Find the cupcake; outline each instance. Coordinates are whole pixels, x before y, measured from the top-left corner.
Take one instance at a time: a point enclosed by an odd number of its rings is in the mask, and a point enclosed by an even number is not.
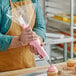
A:
[[[72,59],[69,59],[67,62],[67,67],[74,67],[76,61]]]
[[[58,72],[57,68],[53,65],[49,65],[51,66],[49,67],[47,72],[47,76],[58,76]]]

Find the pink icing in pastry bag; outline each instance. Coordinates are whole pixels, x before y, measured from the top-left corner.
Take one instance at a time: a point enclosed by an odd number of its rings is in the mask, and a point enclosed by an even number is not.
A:
[[[32,41],[28,44],[35,46],[33,47],[36,47],[37,51],[38,51],[39,55],[47,61],[48,61],[49,64],[51,64],[50,59],[49,61],[49,56],[48,55],[44,49],[40,44],[40,43],[39,39]],[[20,16],[19,21],[21,25],[23,28],[24,29],[25,29],[29,28],[29,24],[26,24],[23,19],[22,16]]]

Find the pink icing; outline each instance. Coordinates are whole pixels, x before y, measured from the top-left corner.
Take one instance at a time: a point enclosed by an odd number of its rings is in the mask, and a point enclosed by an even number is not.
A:
[[[52,64],[53,65],[50,65],[49,69],[48,67],[48,72],[55,72],[56,71],[56,67]]]
[[[40,41],[38,40],[33,40],[35,41],[31,41],[30,44],[31,45],[32,45],[37,48],[37,50],[40,56],[42,56],[42,58],[46,57],[47,55],[47,54],[44,49],[40,44]]]

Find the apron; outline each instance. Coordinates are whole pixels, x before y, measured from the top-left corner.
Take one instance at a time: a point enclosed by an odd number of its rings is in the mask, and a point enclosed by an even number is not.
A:
[[[16,48],[8,49],[4,52],[0,52],[0,71],[4,71],[15,70],[19,69],[28,68],[35,67],[36,66],[35,61],[34,55],[35,54],[31,53],[29,46],[23,46]],[[12,19],[11,25],[7,33],[5,34],[13,36],[19,36],[21,34],[22,30],[21,26],[18,26],[20,25],[14,22],[13,21]],[[16,10],[14,13],[13,10],[13,9],[18,7],[21,6],[25,5],[32,4],[31,0],[27,0],[15,2],[13,2],[10,0],[12,15],[13,16],[15,12],[16,14]],[[31,27],[30,25],[31,29],[33,29],[35,23],[35,19],[36,15],[35,12],[30,23]],[[27,11],[29,9],[30,12],[28,12],[28,15],[32,16],[31,15],[31,11],[34,11],[34,8],[32,7],[28,8],[27,7]]]

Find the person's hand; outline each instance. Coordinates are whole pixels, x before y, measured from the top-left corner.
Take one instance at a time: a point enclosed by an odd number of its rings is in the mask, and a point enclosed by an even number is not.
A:
[[[36,55],[39,55],[40,60],[42,58],[43,58],[38,52],[38,50],[35,46],[31,45],[29,45],[30,47],[30,51]],[[40,46],[42,47],[43,45],[43,41],[41,37],[39,35],[38,38],[40,42]]]
[[[40,45],[43,46],[44,42],[43,44],[43,39],[39,36],[38,36],[40,41]]]
[[[20,38],[20,42],[21,40],[24,45],[28,45],[31,41],[35,40],[39,37],[29,28],[26,29],[22,31],[24,32],[22,32]]]
[[[44,58],[40,55],[39,54],[36,47],[33,47],[35,46],[30,45],[30,51],[36,55],[39,55],[40,60],[42,58]]]

